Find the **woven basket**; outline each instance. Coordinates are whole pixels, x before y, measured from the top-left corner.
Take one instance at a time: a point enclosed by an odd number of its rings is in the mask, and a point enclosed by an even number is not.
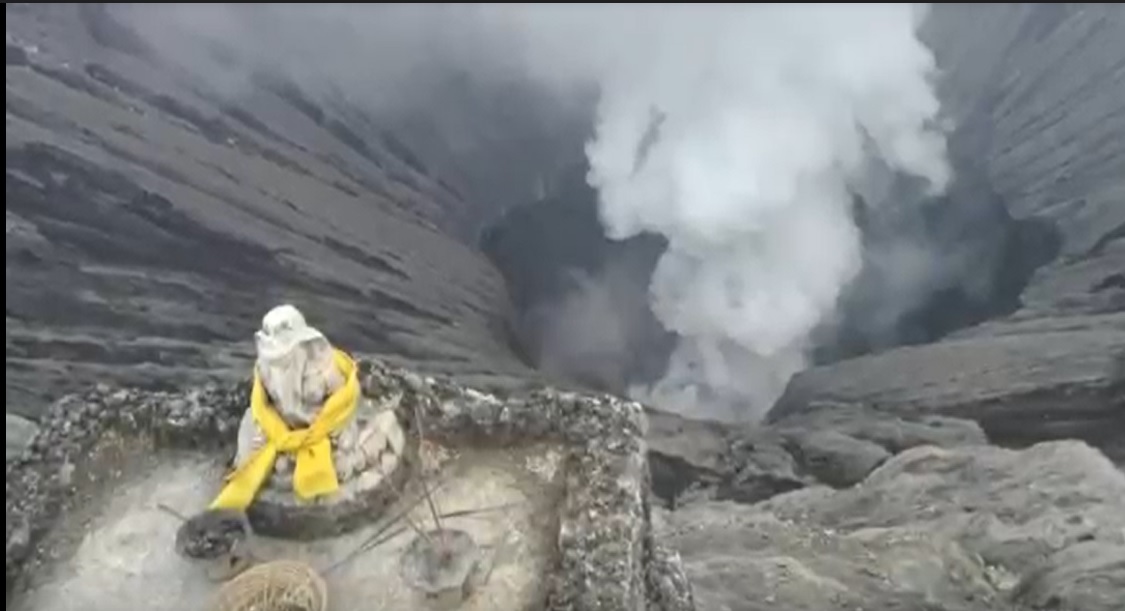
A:
[[[283,560],[261,564],[249,569],[222,586],[211,608],[215,611],[327,611],[327,587],[322,577],[311,567],[301,562]]]

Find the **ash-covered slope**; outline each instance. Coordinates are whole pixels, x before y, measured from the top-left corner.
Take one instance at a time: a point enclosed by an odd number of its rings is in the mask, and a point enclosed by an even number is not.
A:
[[[389,126],[316,101],[283,77],[259,72],[251,90],[228,96],[178,66],[114,15],[117,8],[95,5],[6,5],[6,410],[34,417],[53,399],[97,381],[152,387],[195,383],[246,371],[248,335],[267,305],[291,300],[343,347],[363,353],[380,353],[467,375],[528,374],[504,345],[501,325],[508,302],[501,277],[471,248],[451,237],[473,212],[457,188],[434,175]]]
[[[940,90],[944,108],[958,126],[950,141],[953,154],[982,167],[1014,218],[1047,221],[1059,231],[1059,256],[1035,273],[1020,296],[1020,307],[1009,316],[968,329],[931,345],[899,348],[806,371],[796,376],[770,418],[775,419],[825,406],[864,405],[895,413],[936,412],[979,420],[993,440],[1017,443],[1071,436],[1089,439],[1119,461],[1125,458],[1125,171],[1125,8],[1109,5],[1047,5],[935,6],[925,29],[943,72]]]

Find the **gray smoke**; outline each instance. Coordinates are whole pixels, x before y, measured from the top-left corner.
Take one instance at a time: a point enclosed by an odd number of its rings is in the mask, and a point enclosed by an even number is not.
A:
[[[922,10],[912,5],[627,6],[613,5],[400,6],[361,8],[319,5],[269,8],[181,7],[172,13],[141,9],[135,15],[143,28],[198,66],[208,62],[196,39],[221,40],[260,61],[281,65],[314,90],[334,90],[370,106],[389,107],[416,104],[443,70],[457,69],[487,81],[530,80],[561,99],[596,90],[595,133],[586,146],[590,184],[598,190],[601,220],[609,237],[623,239],[649,231],[666,237],[669,245],[653,276],[648,297],[658,320],[681,338],[662,380],[632,389],[634,396],[672,410],[713,417],[753,420],[771,406],[792,374],[805,366],[812,332],[832,316],[841,294],[862,264],[859,235],[850,213],[854,194],[870,188],[873,164],[922,178],[933,192],[943,190],[950,178],[931,79],[934,59],[915,34]],[[572,301],[555,308],[553,342],[569,354],[592,349],[569,334],[574,328],[609,331],[585,334],[613,349],[622,344],[609,332],[621,327],[609,291],[593,282]],[[240,77],[209,68],[230,91],[238,90]],[[904,269],[928,265],[925,252],[903,260]]]
[[[633,270],[618,264],[612,264],[595,275],[581,270],[571,270],[574,288],[557,301],[540,306],[529,313],[534,318],[538,334],[538,365],[548,373],[575,378],[590,385],[610,390],[625,388],[630,378],[631,351],[638,344],[639,325],[646,313],[646,304],[642,301],[644,293],[635,290]]]

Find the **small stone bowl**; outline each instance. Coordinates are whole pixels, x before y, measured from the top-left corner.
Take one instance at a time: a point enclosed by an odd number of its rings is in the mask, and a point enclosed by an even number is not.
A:
[[[409,587],[422,594],[427,606],[434,609],[449,609],[458,606],[484,584],[490,571],[487,551],[477,544],[467,532],[457,529],[444,528],[432,530],[414,539],[407,547],[400,559],[400,576]]]
[[[218,581],[229,579],[247,569],[253,561],[250,543],[253,533],[246,514],[242,511],[223,509],[208,509],[185,520],[177,530],[174,549],[183,557],[202,562],[209,578]]]

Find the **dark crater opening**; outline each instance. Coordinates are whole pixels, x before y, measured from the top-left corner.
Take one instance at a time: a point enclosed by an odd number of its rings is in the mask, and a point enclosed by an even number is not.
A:
[[[980,174],[962,163],[944,196],[926,197],[920,186],[900,176],[892,177],[877,195],[855,196],[854,218],[861,231],[864,256],[862,271],[842,294],[837,317],[814,333],[813,363],[825,364],[898,346],[933,342],[957,330],[1012,313],[1020,306],[1019,296],[1036,269],[1056,258],[1060,247],[1056,230],[1044,221],[1012,219],[1000,197]],[[480,246],[505,277],[514,306],[509,330],[513,347],[529,364],[571,380],[607,391],[623,392],[632,384],[654,381],[663,374],[676,337],[661,326],[648,306],[648,282],[667,242],[659,235],[644,235],[618,242],[607,238],[599,222],[596,191],[585,183],[586,164],[576,164],[552,193],[537,201],[512,208],[484,231]]]
[[[599,220],[596,191],[586,183],[586,164],[577,164],[563,174],[554,193],[536,202],[512,208],[481,233],[481,248],[503,274],[513,303],[514,314],[508,325],[512,346],[530,365],[596,389],[622,393],[628,383],[655,380],[662,374],[675,337],[663,329],[648,307],[647,285],[657,261],[666,248],[666,241],[658,235],[642,235],[622,242],[606,238]]]
[[[863,264],[860,274],[846,289],[839,302],[838,320],[818,330],[812,359],[815,364],[824,364],[898,346],[931,343],[955,331],[1011,314],[1021,307],[1020,296],[1037,269],[1057,258],[1061,244],[1057,230],[1050,223],[1037,219],[1021,220],[1011,217],[1005,203],[981,174],[966,163],[955,169],[955,178],[943,195],[937,197],[919,196],[921,188],[902,177],[895,177],[886,192],[877,197],[856,196],[852,215],[861,232]]]

